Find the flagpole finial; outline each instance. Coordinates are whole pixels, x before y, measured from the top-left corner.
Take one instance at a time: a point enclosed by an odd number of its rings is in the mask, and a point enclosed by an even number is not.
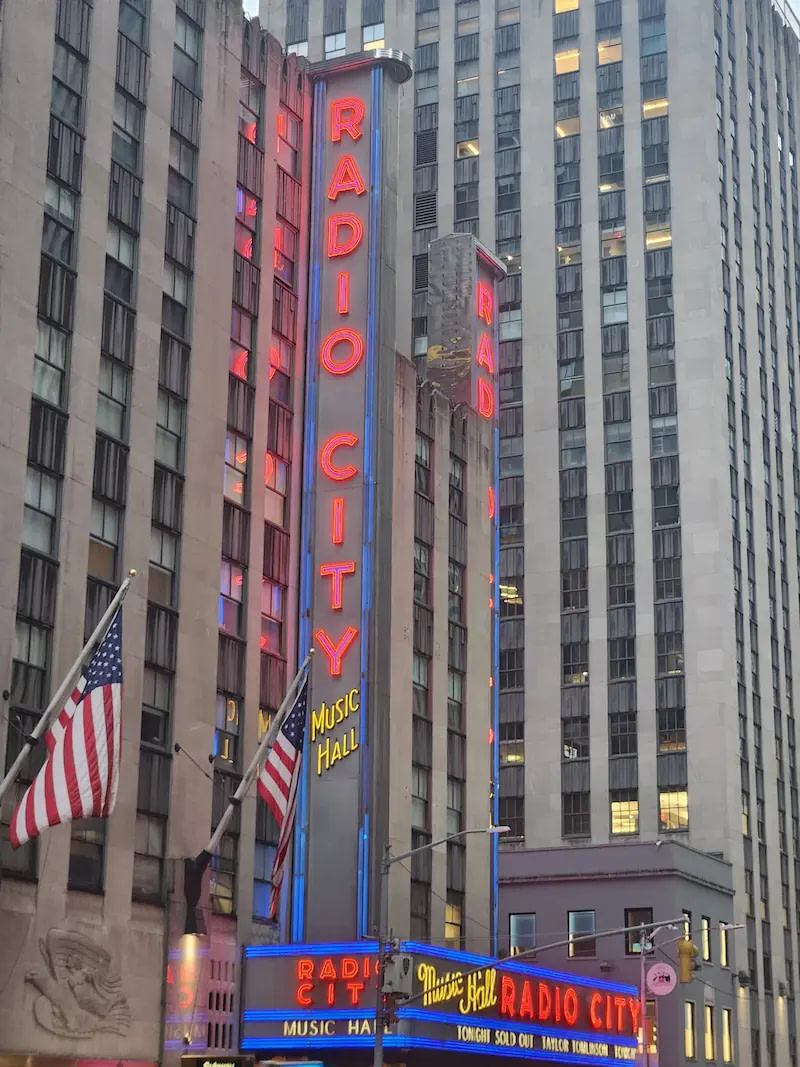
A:
[[[129,573],[129,577],[132,578],[136,576],[137,572],[135,568],[131,568],[128,573]]]
[[[315,652],[315,650],[313,646],[309,648],[309,656],[313,656]]]

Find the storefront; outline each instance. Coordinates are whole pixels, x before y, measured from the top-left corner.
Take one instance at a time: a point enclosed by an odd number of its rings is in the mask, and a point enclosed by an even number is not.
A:
[[[470,1054],[498,1057],[517,1057],[562,1064],[616,1065],[636,1060],[640,1005],[637,988],[546,969],[511,960],[502,961],[406,941],[399,950],[411,957],[412,1000],[398,1011],[398,1022],[384,1035],[385,1058],[388,1063],[428,1063],[434,1055],[437,1063]],[[249,947],[245,951],[241,1051],[259,1060],[276,1059],[357,1063],[369,1061],[374,1043],[377,956],[370,942],[346,944],[309,944]]]

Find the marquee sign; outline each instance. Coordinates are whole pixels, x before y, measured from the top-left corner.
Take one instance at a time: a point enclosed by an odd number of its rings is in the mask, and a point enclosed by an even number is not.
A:
[[[378,627],[373,602],[376,586],[376,562],[391,531],[391,466],[383,458],[391,453],[391,401],[394,391],[394,281],[390,259],[393,255],[394,199],[385,193],[396,185],[397,148],[389,127],[396,121],[396,84],[410,76],[411,66],[401,54],[380,50],[320,65],[314,77],[312,151],[312,196],[301,581],[300,655],[315,647],[310,679],[310,710],[302,784],[299,792],[291,921],[294,938],[337,939],[362,936],[369,928],[371,835],[384,832],[376,823],[370,791],[380,752],[372,759],[369,746],[380,749],[376,704],[380,703],[376,665],[388,640],[388,626]]]
[[[401,950],[412,954],[415,1002],[399,1009],[399,1024],[385,1035],[386,1049],[439,1048],[444,1050],[520,1056],[599,1064],[629,1062],[635,1060],[640,1010],[639,993],[634,987],[589,979],[508,961],[500,961],[409,942]],[[246,949],[242,1049],[264,1055],[306,1048],[340,1049],[366,1047],[374,1037],[377,958],[367,942],[344,945],[254,946]]]

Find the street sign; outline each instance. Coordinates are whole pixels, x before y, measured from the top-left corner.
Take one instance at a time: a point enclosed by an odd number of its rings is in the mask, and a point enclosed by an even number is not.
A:
[[[675,970],[669,963],[657,962],[648,969],[646,979],[647,988],[654,996],[663,996],[673,991],[677,984],[677,975]]]

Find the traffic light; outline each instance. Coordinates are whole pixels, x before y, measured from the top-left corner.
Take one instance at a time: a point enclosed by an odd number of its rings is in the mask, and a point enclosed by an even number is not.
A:
[[[404,999],[399,995],[395,993],[383,993],[383,1014],[384,1026],[390,1026],[396,1024],[398,1021],[397,1009],[399,1000]]]
[[[694,971],[696,967],[695,960],[699,954],[696,945],[688,939],[683,939],[678,942],[679,972],[679,979],[681,983],[688,983],[692,981]]]

